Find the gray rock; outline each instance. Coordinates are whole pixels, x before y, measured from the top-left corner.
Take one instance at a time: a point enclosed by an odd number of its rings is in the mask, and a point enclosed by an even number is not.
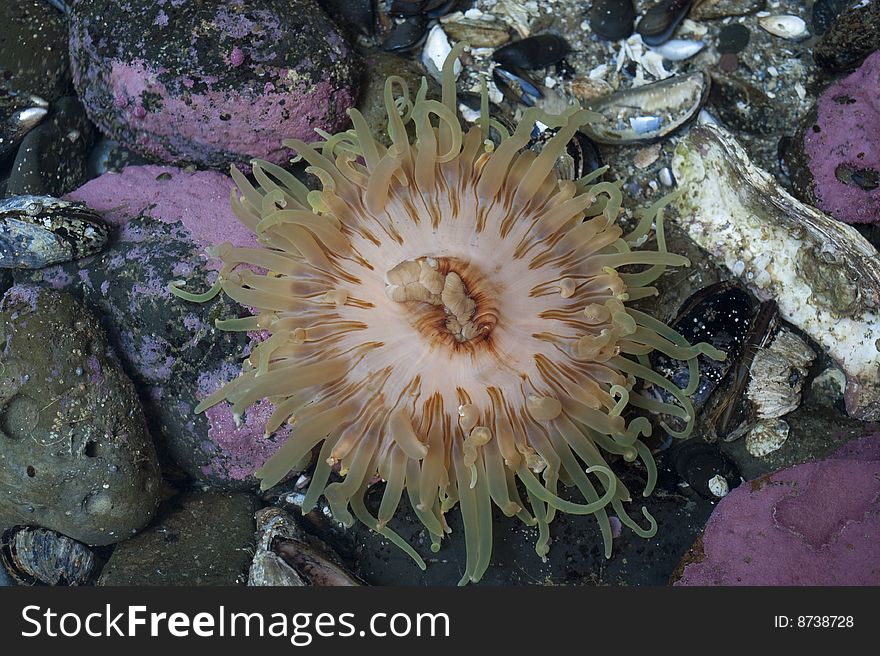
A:
[[[88,544],[99,545],[115,543],[144,527],[152,518],[158,505],[161,483],[155,452],[135,390],[120,368],[108,346],[98,321],[68,294],[20,284],[8,290],[0,304],[0,343],[4,344],[0,362],[0,527],[18,524],[38,525],[57,531]]]
[[[42,0],[5,0],[0,6],[0,88],[39,95],[50,102],[62,95],[69,86],[67,31],[64,19],[58,11]]]
[[[193,492],[170,501],[154,524],[141,534],[117,546],[102,573],[97,585],[110,586],[137,585],[223,585],[244,584],[247,580],[247,573],[254,551],[254,513],[258,506],[257,498],[248,494],[214,494],[202,492]]]

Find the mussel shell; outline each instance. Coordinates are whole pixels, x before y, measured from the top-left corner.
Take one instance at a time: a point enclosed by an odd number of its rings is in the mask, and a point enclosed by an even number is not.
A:
[[[633,32],[635,17],[635,8],[633,0],[593,0],[589,15],[590,26],[593,32],[602,39],[613,41],[628,38]]]
[[[576,132],[568,144],[564,153],[558,158],[554,167],[560,179],[565,180],[577,180],[594,171],[602,166],[602,159],[595,144],[586,135]],[[546,143],[555,136],[557,130],[548,128],[530,142],[529,148],[534,151],[540,153]]]
[[[414,50],[422,45],[427,37],[429,19],[424,15],[419,14],[405,19],[400,23],[393,26],[381,44],[382,49],[389,52],[405,53]]]
[[[706,342],[727,354],[726,359],[719,361],[700,355],[698,361],[700,377],[698,387],[690,399],[698,411],[707,401],[715,389],[739,358],[750,334],[750,329],[757,309],[756,304],[749,292],[733,283],[724,281],[700,289],[685,301],[676,318],[669,325],[691,343]],[[690,378],[687,362],[675,359],[655,350],[650,357],[652,368],[683,390],[688,385]],[[651,392],[665,402],[674,404],[675,400],[667,391],[655,386]]]
[[[37,96],[4,91],[0,88],[0,159],[4,158],[15,150],[30,130],[39,124],[48,112],[48,102]]]
[[[590,123],[580,129],[595,141],[610,144],[625,144],[656,141],[675,131],[696,115],[709,93],[709,77],[705,72],[699,71],[690,74],[676,76],[642,86],[624,90],[593,100],[586,107],[606,117],[604,122]]]
[[[644,43],[649,46],[657,46],[667,41],[671,36],[690,10],[693,0],[662,0],[649,8],[637,25],[636,31],[641,35]]]
[[[79,586],[92,584],[100,572],[101,562],[88,547],[60,533],[39,527],[17,526],[5,531],[0,539],[0,561],[10,575],[19,585]]]
[[[786,127],[784,112],[760,89],[744,81],[728,76],[713,74],[708,101],[715,116],[727,127],[753,134],[766,135],[777,133]]]
[[[560,36],[553,34],[540,34],[510,43],[498,49],[493,53],[492,58],[498,63],[509,70],[519,68],[528,70],[542,68],[555,64],[563,59],[571,49],[566,40]]]
[[[499,66],[493,70],[493,81],[508,101],[513,104],[520,103],[530,107],[534,106],[536,100],[543,97],[539,84],[534,80],[522,69],[507,70]]]
[[[19,268],[26,269],[39,268],[92,255],[100,251],[106,245],[110,231],[98,214],[82,203],[62,200],[48,196],[16,196],[0,202],[0,268]]]

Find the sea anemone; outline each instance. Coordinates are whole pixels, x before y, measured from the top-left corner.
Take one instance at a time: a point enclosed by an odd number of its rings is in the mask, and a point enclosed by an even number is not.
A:
[[[607,463],[606,454],[645,464],[648,496],[657,480],[654,459],[640,438],[652,433],[649,420],[630,411],[632,407],[680,418],[688,435],[695,417],[688,397],[698,382],[696,356],[724,357],[706,344],[692,346],[669,327],[625,303],[657,293],[650,285],[669,265],[688,265],[686,258],[666,252],[661,213],[667,198],[641,213],[635,229],[626,236],[616,223],[623,202],[619,183],[599,182],[595,173],[576,181],[560,180],[553,166],[578,127],[596,116],[575,107],[556,117],[531,107],[511,135],[489,116],[485,89],[480,122],[465,132],[457,117],[452,65],[460,50],[457,46],[444,65],[441,101],[428,99],[424,80],[413,100],[403,79],[389,77],[384,90],[389,147],[376,142],[360,112],[351,109],[352,129],[311,145],[295,139],[284,143],[306,160],[323,189],[312,191],[285,169],[263,161],[253,163],[254,184],[233,167],[232,206],[237,217],[258,236],[263,248],[218,247],[214,252],[224,263],[213,291],[199,297],[174,288],[183,297],[199,301],[220,290],[258,313],[217,323],[222,329],[269,332],[246,358],[241,375],[198,404],[197,412],[227,400],[238,418],[255,402],[268,398],[276,409],[264,428],[267,437],[288,421],[292,435],[256,473],[264,490],[275,485],[318,446],[320,451],[303,507],[305,513],[324,494],[336,518],[350,525],[355,517],[405,550],[424,569],[420,555],[388,526],[405,493],[437,552],[448,527],[444,514],[460,506],[468,558],[461,583],[480,580],[490,563],[493,507],[538,529],[537,553],[549,551],[549,525],[557,511],[596,516],[609,557],[612,535],[607,509],[640,536],[651,537],[657,524],[643,507],[647,529],[632,520],[623,506],[632,496]],[[646,355],[655,349],[691,364],[691,386],[682,391],[651,369]],[[558,130],[539,155],[527,148],[536,120]],[[637,379],[666,389],[678,404],[663,403],[638,391]],[[375,515],[366,507],[365,492],[379,477],[386,484]],[[631,246],[645,239],[654,224],[658,251],[633,251]],[[576,488],[584,499],[574,501],[561,497],[560,484]],[[488,137],[492,128],[501,136],[497,147]]]

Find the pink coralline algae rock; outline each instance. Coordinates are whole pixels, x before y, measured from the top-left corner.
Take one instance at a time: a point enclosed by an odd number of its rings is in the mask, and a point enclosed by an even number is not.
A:
[[[239,374],[242,359],[260,336],[216,330],[214,320],[239,316],[242,308],[221,295],[205,304],[188,302],[168,293],[167,284],[182,279],[188,289],[198,292],[208,289],[217,276],[214,260],[206,260],[204,249],[227,241],[239,247],[257,247],[256,237],[231,214],[229,197],[233,184],[229,177],[214,171],[190,172],[171,167],[141,166],[103,175],[67,196],[87,203],[115,227],[115,237],[104,253],[81,261],[21,274],[29,280],[72,292],[103,318],[111,341],[127,372],[139,389],[151,430],[160,450],[191,475],[213,486],[240,490],[257,484],[252,473],[272,455],[290,434],[287,427],[265,439],[262,428],[273,407],[264,401],[247,410],[239,427],[233,420],[230,404],[224,402],[197,416],[193,411],[199,401]]]
[[[166,163],[194,163],[213,168],[227,168],[230,162],[245,163],[256,157],[283,164],[292,153],[281,145],[284,138],[314,141],[316,127],[333,133],[347,124],[347,109],[355,103],[358,81],[357,56],[314,0],[149,0],[134,2],[113,0],[75,1],[70,19],[70,53],[74,83],[91,119],[106,133],[139,153]]]
[[[803,146],[812,180],[807,196],[820,209],[847,223],[880,223],[880,50],[867,58],[858,70],[828,88],[818,100],[816,121],[804,131]]]
[[[684,560],[685,566],[675,585],[880,585],[880,437],[879,433],[845,445],[830,459],[796,466],[767,475],[737,488],[719,503],[706,526],[703,537]]]

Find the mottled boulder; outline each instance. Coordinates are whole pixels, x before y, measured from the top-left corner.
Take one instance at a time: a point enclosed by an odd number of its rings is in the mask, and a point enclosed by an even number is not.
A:
[[[135,390],[115,360],[97,320],[68,294],[17,284],[6,293],[0,305],[0,342],[4,346],[0,358],[0,527],[21,524],[45,526],[88,544],[107,545],[124,539],[148,524],[158,506],[161,484],[156,455]]]
[[[871,53],[880,49],[880,4],[874,0],[850,0],[848,7],[832,21],[821,38],[813,47],[813,57],[818,65],[832,71],[840,71],[853,68],[858,65]]]
[[[831,459],[799,465],[763,476],[734,490],[718,504],[701,537],[685,558],[676,576],[676,585],[880,585],[880,433],[844,446]]]
[[[254,549],[255,512],[259,503],[254,496],[240,493],[230,494],[213,494],[202,492],[193,492],[172,500],[163,508],[159,518],[143,533],[117,546],[104,568],[97,584],[105,586],[186,585],[214,586],[244,584]]]
[[[256,485],[252,472],[266,461],[290,433],[287,427],[264,439],[262,426],[274,408],[266,400],[259,403],[244,415],[239,426],[233,420],[230,404],[224,402],[197,416],[193,411],[200,400],[237,375],[252,341],[263,335],[216,330],[214,320],[239,316],[243,309],[221,295],[207,303],[190,303],[171,294],[166,287],[171,281],[184,280],[187,290],[206,291],[216,277],[215,263],[206,257],[205,248],[228,241],[237,246],[257,246],[256,238],[232,214],[229,203],[232,180],[217,172],[189,172],[169,167],[141,166],[103,175],[68,195],[101,212],[105,220],[116,227],[116,238],[99,256],[34,272],[20,272],[20,277],[73,292],[104,319],[108,335],[124,366],[140,390],[153,433],[161,450],[191,475],[213,486],[242,489]]]
[[[191,0],[127,2],[92,0],[73,5],[70,23],[71,67],[76,88],[92,120],[107,134],[140,153],[167,163],[191,162],[225,169],[230,161],[245,163],[255,156],[283,164],[291,154],[280,142],[285,138],[313,139],[317,127],[334,133],[347,122],[346,110],[354,104],[359,73],[356,56],[324,12],[311,0]]]

